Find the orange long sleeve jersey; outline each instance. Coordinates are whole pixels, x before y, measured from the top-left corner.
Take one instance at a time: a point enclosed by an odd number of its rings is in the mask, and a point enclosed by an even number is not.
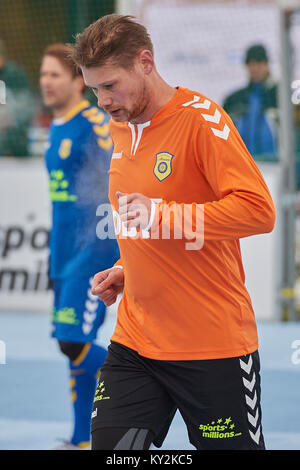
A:
[[[201,94],[178,87],[174,97],[156,113],[150,122],[138,125],[110,122],[110,130],[114,145],[114,153],[111,161],[109,197],[114,210],[116,231],[121,255],[119,263],[123,266],[125,279],[123,295],[119,305],[117,323],[111,339],[127,346],[150,358],[164,360],[193,360],[232,357],[250,353],[258,348],[256,322],[250,298],[245,286],[245,279],[240,250],[239,238],[272,231],[275,220],[275,210],[270,194],[261,174],[229,117],[224,110]],[[117,190],[124,193],[141,193],[152,199],[154,208],[151,228],[143,231],[124,230],[118,218]]]

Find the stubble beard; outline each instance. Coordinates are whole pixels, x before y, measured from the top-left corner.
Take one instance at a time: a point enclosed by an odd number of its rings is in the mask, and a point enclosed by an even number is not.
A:
[[[127,121],[133,124],[137,124],[143,122],[143,116],[148,105],[149,101],[148,93],[146,85],[144,81],[139,94],[139,98],[137,103],[135,107],[130,111],[128,111],[128,116]]]

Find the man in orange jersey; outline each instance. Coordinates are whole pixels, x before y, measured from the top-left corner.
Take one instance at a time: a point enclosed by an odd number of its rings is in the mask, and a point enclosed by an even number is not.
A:
[[[275,212],[272,200],[263,178],[229,117],[222,108],[200,93],[168,85],[155,68],[152,44],[146,29],[129,16],[109,15],[100,19],[77,36],[73,52],[74,61],[81,67],[86,85],[92,88],[98,99],[98,104],[111,115],[110,129],[114,147],[110,170],[109,198],[114,210],[116,233],[120,250],[120,260],[111,268],[95,275],[92,291],[109,306],[115,302],[119,293],[123,294],[119,305],[117,322],[95,396],[92,418],[92,449],[149,449],[151,444],[161,446],[177,409],[186,423],[190,442],[198,449],[265,449],[261,421],[259,359],[256,323],[249,295],[245,287],[239,238],[272,231],[274,224]]]

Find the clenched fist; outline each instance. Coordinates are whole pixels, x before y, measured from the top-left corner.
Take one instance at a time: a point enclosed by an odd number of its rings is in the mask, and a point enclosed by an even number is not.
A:
[[[109,306],[116,302],[118,294],[119,294],[123,291],[124,283],[124,275],[123,268],[117,267],[113,267],[106,270],[102,271],[98,273],[94,276],[91,290],[92,294],[98,296],[99,299],[103,301],[106,306]]]
[[[128,229],[135,227],[143,230],[148,226],[150,218],[152,204],[151,199],[147,197],[142,194],[138,193],[125,194],[118,191],[116,194],[118,198],[119,206],[119,214],[121,221],[125,226]]]

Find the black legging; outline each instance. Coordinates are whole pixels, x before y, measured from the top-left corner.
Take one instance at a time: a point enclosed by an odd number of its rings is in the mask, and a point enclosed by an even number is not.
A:
[[[73,361],[78,357],[82,350],[85,345],[85,343],[74,343],[74,342],[58,340],[59,347],[62,353],[66,356],[72,361]]]
[[[154,435],[151,430],[136,428],[98,428],[92,432],[92,443],[91,450],[148,450],[153,441]]]

